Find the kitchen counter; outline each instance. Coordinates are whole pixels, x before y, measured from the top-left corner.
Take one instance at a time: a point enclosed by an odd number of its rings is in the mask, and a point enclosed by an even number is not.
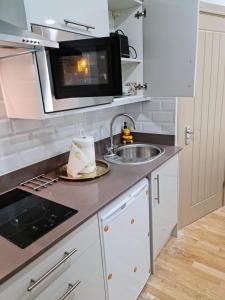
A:
[[[0,283],[2,283],[24,267],[68,234],[78,227],[89,218],[95,214],[106,205],[110,203],[114,199],[145,177],[181,150],[181,147],[171,146],[166,146],[160,145],[166,152],[154,161],[140,165],[128,165],[130,166],[111,164],[111,170],[107,175],[95,180],[83,182],[74,182],[60,181],[39,192],[33,192],[40,196],[56,202],[78,210],[77,214],[67,220],[33,243],[25,249],[21,249],[12,243],[0,236]],[[54,176],[54,173],[48,174]],[[26,191],[31,191],[25,188]]]

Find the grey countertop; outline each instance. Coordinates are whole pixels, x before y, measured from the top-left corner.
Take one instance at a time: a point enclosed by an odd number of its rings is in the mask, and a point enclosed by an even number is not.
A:
[[[69,182],[61,180],[48,188],[36,193],[37,195],[78,210],[78,213],[24,249],[18,247],[4,238],[0,236],[0,283],[2,283],[43,253],[57,242],[75,229],[105,206],[140,180],[145,177],[181,150],[181,147],[171,146],[166,146],[160,145],[166,152],[154,161],[142,165],[128,166],[111,164],[111,169],[109,173],[103,177],[91,181],[81,182]]]

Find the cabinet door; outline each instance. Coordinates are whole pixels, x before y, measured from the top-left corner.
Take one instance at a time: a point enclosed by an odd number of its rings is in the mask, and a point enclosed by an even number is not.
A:
[[[148,0],[144,2],[147,12],[146,18],[144,18],[144,80],[148,85],[146,93],[147,96],[163,97],[194,96],[196,49],[198,17],[198,0]]]
[[[152,173],[151,178],[152,200],[151,198],[152,208],[152,216],[153,238],[153,256],[155,259],[161,249],[165,244],[169,238],[173,229],[177,223],[178,199],[178,155],[171,159],[158,169]]]
[[[57,290],[60,296],[64,293],[69,283],[74,284],[77,280],[81,280],[82,282],[77,290],[84,292],[82,286],[86,286],[88,281],[88,288],[96,284],[99,285],[95,293],[101,294],[101,286],[103,286],[102,268],[101,261],[101,255],[99,237],[98,221],[96,215],[83,224],[77,229],[59,242],[31,263],[0,286],[0,299],[29,300],[39,297],[38,300],[52,300],[59,299],[56,296],[53,298]],[[26,290],[30,285],[31,279],[36,281],[48,273],[50,273],[39,284],[30,291]],[[65,252],[71,252],[74,248],[76,251],[61,265],[59,264],[63,257]],[[52,272],[48,272],[56,265],[60,266]],[[93,249],[90,246],[95,245]],[[103,300],[103,297],[97,298]],[[75,298],[79,300],[83,298]],[[54,284],[54,289],[51,288]],[[53,295],[51,299],[50,295]]]
[[[105,36],[109,35],[108,7],[107,0],[94,0],[96,1],[88,0],[77,1],[71,0],[56,0],[37,0],[24,0],[26,5],[25,5],[29,22],[29,23],[41,25],[48,26],[55,28],[66,30],[92,35],[98,37]],[[88,30],[83,26],[78,24],[88,25],[96,29],[91,28]],[[64,19],[71,21],[71,23],[66,24]]]
[[[100,243],[98,240],[95,244],[94,244],[80,256],[76,262],[71,265],[69,269],[65,272],[40,294],[34,299],[39,300],[55,300],[59,299],[78,300],[86,300],[90,299],[97,300],[105,300],[105,294],[103,274]]]
[[[104,228],[102,234],[104,249],[104,253],[107,285],[108,291],[108,300],[115,300],[121,299],[126,300],[135,300],[138,296],[143,288],[149,276],[150,262],[149,220],[149,206],[148,191],[146,187],[141,193],[131,204],[121,204],[121,208],[116,211],[116,216],[112,215],[106,220],[102,224]]]

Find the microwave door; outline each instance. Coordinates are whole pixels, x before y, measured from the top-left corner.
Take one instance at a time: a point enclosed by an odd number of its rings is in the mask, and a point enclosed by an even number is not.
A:
[[[88,97],[94,97],[115,96],[122,95],[121,57],[120,50],[120,42],[118,37],[107,37],[103,38],[100,38],[77,40],[62,42],[60,44],[60,49],[49,49],[50,62],[55,98],[60,99],[75,97],[83,98]]]
[[[37,84],[40,85],[43,104],[44,113],[54,113],[62,111],[77,109],[93,106],[107,104],[113,102],[113,96],[101,96],[99,91],[100,91],[101,86],[99,85],[94,94],[89,87],[89,92],[87,97],[84,96],[84,92],[82,96],[77,96],[79,95],[78,91],[72,91],[71,96],[65,94],[65,98],[60,98],[64,95],[55,95],[57,87],[57,79],[53,81],[53,75],[56,76],[52,71],[51,56],[54,53],[50,53],[50,49],[44,49],[39,51],[34,55],[35,59],[34,61],[37,72],[37,76],[38,80]],[[43,26],[39,25],[32,25],[32,31],[39,34],[44,37],[60,43],[62,48],[64,40],[67,44],[70,41],[78,42],[82,40],[93,40],[93,44],[94,42],[93,37],[65,30],[61,30]],[[121,76],[120,71],[118,71],[117,85],[114,83],[113,87],[117,86],[119,96],[120,92],[119,84]],[[120,69],[119,64],[121,63],[120,60],[114,60],[117,65],[118,70]],[[83,92],[87,87],[87,82],[85,87],[83,84]],[[101,89],[105,90],[105,86],[103,84]],[[115,45],[113,51],[118,51],[115,49]],[[111,94],[105,91],[105,94]],[[60,84],[58,88],[60,90]],[[67,47],[66,44],[63,46]],[[72,84],[70,87],[72,88]],[[92,96],[97,95],[99,96]]]

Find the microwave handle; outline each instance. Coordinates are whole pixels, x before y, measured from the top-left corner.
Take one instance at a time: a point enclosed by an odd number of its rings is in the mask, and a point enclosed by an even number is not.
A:
[[[82,23],[67,19],[64,19],[65,25],[68,26],[68,24],[76,25],[79,26],[84,27],[87,29],[85,30],[93,29],[93,30],[97,28],[95,27],[94,26]]]

